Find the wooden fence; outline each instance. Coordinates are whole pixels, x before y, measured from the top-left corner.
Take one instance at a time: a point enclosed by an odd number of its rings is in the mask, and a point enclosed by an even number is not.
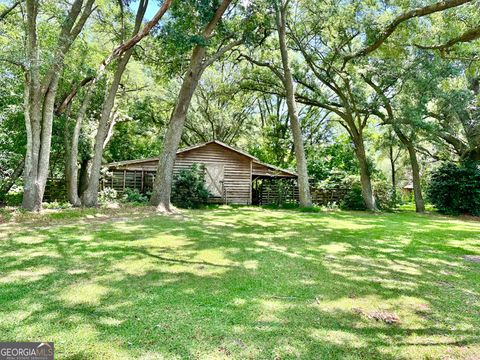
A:
[[[100,189],[111,188],[115,189],[119,193],[123,193],[126,188],[137,189],[141,193],[146,193],[152,191],[155,174],[155,171],[135,171],[119,170],[115,170],[111,172],[110,171],[109,175],[103,177],[101,182]]]
[[[261,182],[260,184],[254,185],[254,193],[255,203],[259,205],[282,204],[297,204],[299,201],[299,190],[297,184],[293,181],[282,179],[283,180]],[[311,185],[310,189],[312,197],[312,202],[317,205],[326,205],[334,203],[339,204],[343,199],[348,191],[348,188],[342,188],[324,189]]]

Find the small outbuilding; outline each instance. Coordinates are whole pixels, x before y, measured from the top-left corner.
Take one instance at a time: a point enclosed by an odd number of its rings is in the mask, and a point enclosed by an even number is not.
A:
[[[243,151],[216,140],[181,149],[177,151],[174,169],[174,174],[195,164],[203,165],[205,172],[205,183],[211,195],[212,202],[216,202],[232,204],[260,204],[266,195],[262,193],[262,183],[267,183],[277,179],[285,179],[289,182],[296,182],[297,176],[294,172],[264,163],[255,157]],[[110,175],[103,180],[102,187],[111,187],[122,193],[126,188],[138,189],[142,194],[151,190],[159,158],[153,158],[115,162],[107,164]],[[292,201],[298,196],[298,190],[292,190]]]

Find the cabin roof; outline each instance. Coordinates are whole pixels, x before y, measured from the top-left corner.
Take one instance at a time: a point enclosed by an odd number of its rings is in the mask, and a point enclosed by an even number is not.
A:
[[[236,148],[217,140],[206,142],[184,148],[178,150],[177,154],[185,153],[211,144],[216,144],[249,158],[252,159],[254,163],[264,166],[272,170],[282,172],[288,175],[296,177],[298,176],[295,172],[277,167],[273,165],[265,163],[261,161],[257,158],[250,154],[240,149]],[[153,158],[138,159],[114,162],[106,164],[109,169],[116,168],[129,165],[140,164],[159,160],[159,157],[151,157]]]

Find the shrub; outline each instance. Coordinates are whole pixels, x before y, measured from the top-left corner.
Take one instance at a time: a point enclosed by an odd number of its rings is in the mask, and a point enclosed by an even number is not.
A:
[[[461,164],[445,163],[436,170],[432,172],[427,190],[427,198],[440,212],[448,214],[458,214],[462,213],[480,216],[480,164],[471,162]]]
[[[365,202],[362,196],[362,189],[360,183],[353,183],[344,197],[340,203],[340,208],[343,210],[366,210]]]
[[[122,200],[123,202],[132,203],[137,203],[142,204],[147,203],[149,199],[147,195],[140,193],[138,189],[134,189],[126,188],[123,193]]]
[[[23,187],[14,186],[7,194],[4,194],[3,201],[6,206],[20,206],[22,202],[23,198]]]
[[[194,164],[188,169],[182,170],[174,176],[172,188],[172,203],[178,207],[187,208],[197,208],[201,205],[206,203],[209,193],[205,186],[204,175],[204,168],[196,164]]]
[[[106,204],[114,202],[117,198],[117,192],[115,189],[107,187],[99,192],[98,196],[98,200],[100,204]]]
[[[378,180],[373,183],[374,192],[377,205],[380,210],[392,210],[396,208],[399,204],[399,198],[397,193],[393,189],[391,185],[387,181],[383,180]]]
[[[42,207],[45,209],[67,209],[72,207],[72,205],[68,203],[64,202],[52,201],[54,202],[46,202],[42,204]]]

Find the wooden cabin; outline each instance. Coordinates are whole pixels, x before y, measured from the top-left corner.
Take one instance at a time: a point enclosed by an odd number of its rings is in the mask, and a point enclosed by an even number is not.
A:
[[[241,150],[237,149],[219,141],[212,141],[181,149],[177,153],[174,168],[174,174],[195,164],[203,165],[205,172],[205,179],[206,185],[211,194],[211,199],[222,203],[235,204],[253,204],[256,197],[253,184],[262,179],[289,179],[294,182],[297,177],[296,173],[264,163],[253,156]],[[106,164],[111,176],[104,179],[102,187],[111,187],[122,193],[126,188],[135,188],[144,193],[151,190],[159,158],[150,158],[117,162]]]

